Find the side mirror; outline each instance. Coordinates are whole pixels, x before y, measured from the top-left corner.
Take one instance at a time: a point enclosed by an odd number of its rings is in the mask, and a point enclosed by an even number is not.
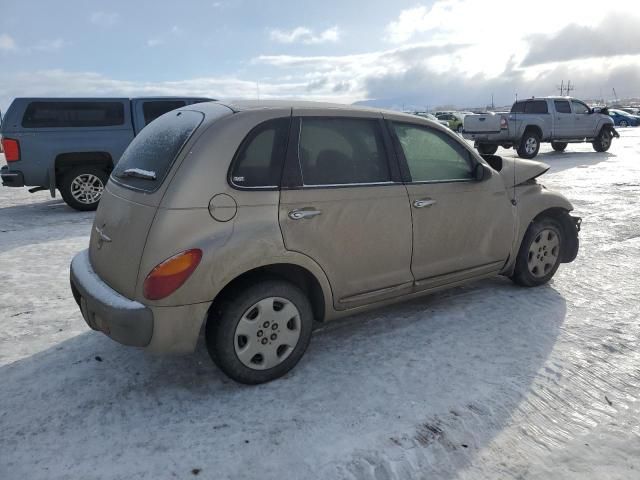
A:
[[[485,165],[481,163],[477,163],[474,169],[474,176],[476,181],[484,181],[490,178],[491,176],[491,169]]]

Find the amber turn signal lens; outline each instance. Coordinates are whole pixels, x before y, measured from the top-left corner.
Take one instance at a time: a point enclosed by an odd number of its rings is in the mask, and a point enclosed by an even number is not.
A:
[[[143,287],[143,293],[145,297],[150,300],[158,300],[166,297],[177,290],[189,277],[194,271],[200,262],[203,252],[199,249],[191,249],[176,255],[164,261],[156,266],[145,279]]]

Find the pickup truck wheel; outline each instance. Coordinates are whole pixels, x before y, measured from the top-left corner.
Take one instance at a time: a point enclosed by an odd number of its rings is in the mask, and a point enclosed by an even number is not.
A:
[[[511,277],[512,281],[522,286],[533,287],[547,283],[553,276],[559,267],[563,246],[562,228],[553,218],[543,218],[533,222],[529,227],[520,246],[513,275]]]
[[[478,144],[477,147],[479,153],[486,155],[492,155],[496,153],[498,148],[498,146],[497,145],[485,144]]]
[[[80,167],[76,167],[66,173],[63,178],[60,187],[61,194],[65,202],[71,207],[80,211],[90,211],[96,209],[100,200],[108,179],[108,173],[98,167],[84,166]]]
[[[288,282],[274,279],[263,281],[245,289],[220,304],[207,321],[205,335],[208,352],[215,364],[228,376],[235,381],[246,384],[256,384],[268,382],[284,375],[296,365],[303,355],[310,341],[313,324],[313,315],[309,300],[299,288]]]
[[[531,159],[535,157],[538,153],[540,148],[540,137],[536,132],[532,130],[525,131],[525,133],[517,150],[517,153],[519,157],[527,159]]]
[[[551,145],[553,150],[557,152],[561,152],[565,151],[566,147],[567,147],[568,143],[564,142],[552,142]]]
[[[592,143],[593,147],[596,152],[606,152],[610,148],[613,136],[612,131],[608,128],[603,128],[595,139]]]

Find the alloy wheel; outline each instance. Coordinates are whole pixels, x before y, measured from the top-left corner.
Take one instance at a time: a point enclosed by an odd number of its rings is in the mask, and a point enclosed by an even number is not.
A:
[[[70,190],[74,199],[83,204],[89,205],[98,202],[102,195],[104,189],[104,185],[101,179],[95,175],[86,173],[88,174],[81,174],[73,179]]]

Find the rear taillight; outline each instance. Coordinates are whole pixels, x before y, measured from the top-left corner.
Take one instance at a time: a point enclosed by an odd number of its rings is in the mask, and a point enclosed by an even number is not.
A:
[[[5,158],[7,162],[20,161],[20,148],[18,140],[11,139],[7,138],[2,138],[2,145],[4,152]]]
[[[508,122],[506,117],[502,116],[500,122],[500,128],[503,129],[501,130],[508,129]]]
[[[156,266],[149,274],[144,281],[143,290],[144,297],[150,300],[158,300],[166,297],[178,289],[188,278],[194,271],[200,262],[203,252],[199,249],[191,249],[176,255],[164,261]]]

